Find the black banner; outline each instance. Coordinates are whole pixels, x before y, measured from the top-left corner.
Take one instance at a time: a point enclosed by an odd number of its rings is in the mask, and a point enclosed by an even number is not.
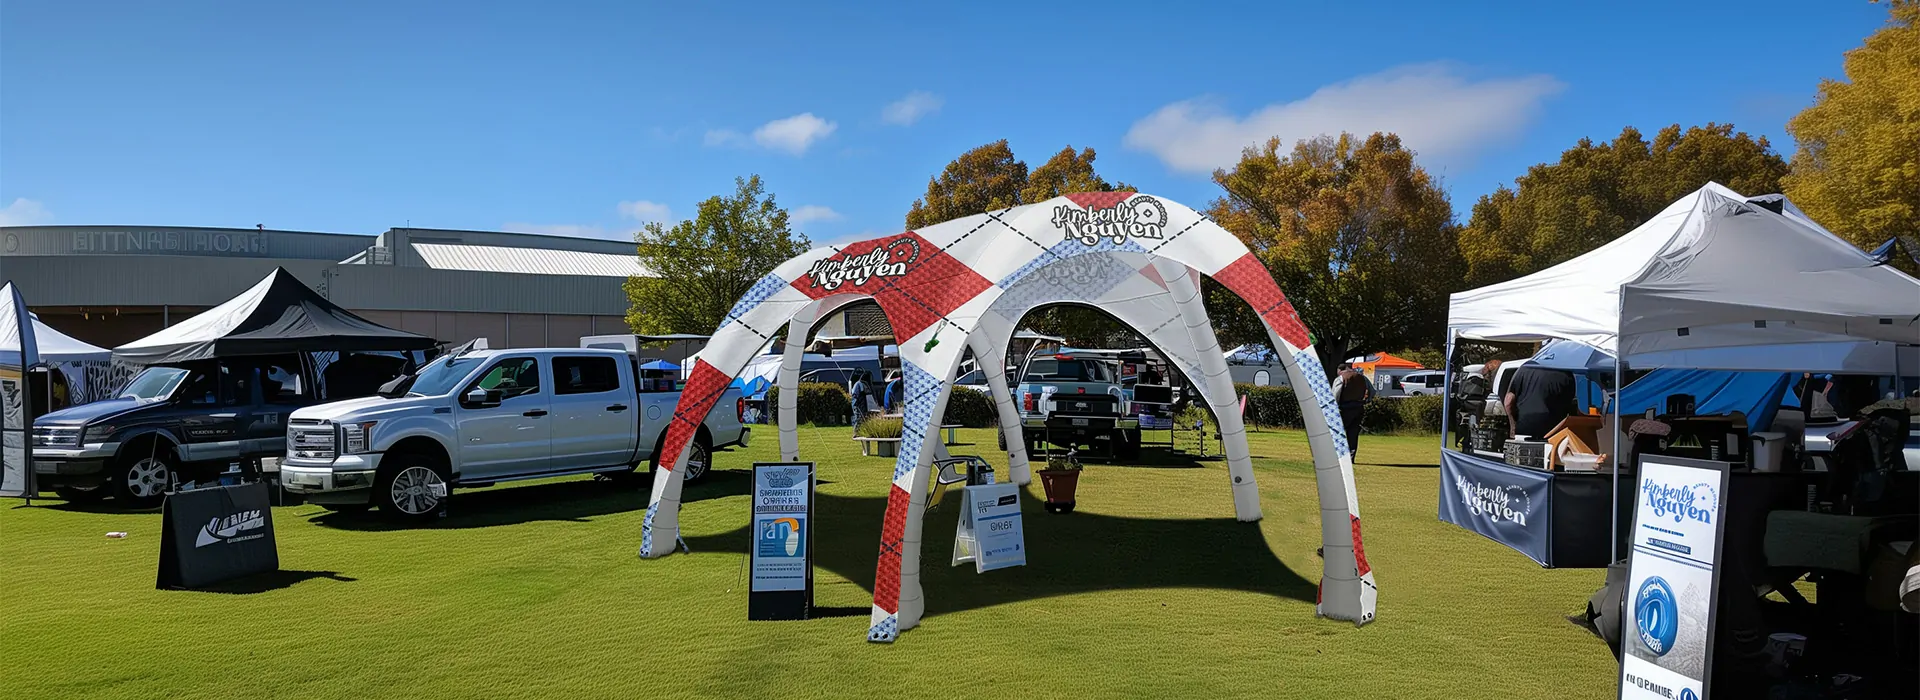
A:
[[[166,498],[163,510],[163,534],[156,587],[161,589],[198,588],[244,575],[278,570],[279,564],[271,517],[268,485],[257,482],[243,485],[207,488],[171,494]]]
[[[801,620],[810,617],[813,597],[813,550],[811,519],[814,484],[814,465],[810,463],[755,463],[753,499],[750,521],[754,539],[749,548],[750,580],[748,602],[748,620]]]

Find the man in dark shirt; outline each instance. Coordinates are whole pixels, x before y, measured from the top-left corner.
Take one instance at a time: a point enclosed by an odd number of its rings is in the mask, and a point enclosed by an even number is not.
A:
[[[1366,376],[1353,368],[1350,364],[1342,364],[1338,376],[1338,384],[1335,388],[1337,404],[1350,454],[1357,460],[1357,444],[1366,402],[1373,394],[1372,388]]]
[[[1576,413],[1576,391],[1574,378],[1570,372],[1526,366],[1516,370],[1503,401],[1509,420],[1510,436],[1524,435],[1536,440],[1544,440],[1549,432],[1567,417]]]

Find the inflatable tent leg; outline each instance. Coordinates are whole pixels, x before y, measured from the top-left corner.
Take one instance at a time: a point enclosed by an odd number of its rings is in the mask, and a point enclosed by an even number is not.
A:
[[[1000,432],[1004,437],[1007,447],[1010,482],[1023,486],[1031,483],[1031,470],[1020,415],[1002,369],[1005,365],[1004,342],[998,348],[993,341],[977,332],[968,339],[976,360],[987,376],[990,395],[995,403]]]
[[[1180,310],[1180,314],[1195,347],[1201,370],[1209,387],[1209,403],[1218,421],[1227,461],[1236,519],[1243,522],[1259,521],[1263,517],[1258,488],[1252,467],[1243,416],[1239,412],[1229,371],[1202,302],[1196,273],[1170,275],[1168,288]]]
[[[920,554],[929,466],[939,444],[938,418],[944,411],[952,385],[939,377],[950,377],[964,343],[955,343],[928,353],[913,352],[909,347],[902,350],[903,398],[904,402],[902,439],[883,522],[868,640],[875,642],[893,642],[901,631],[917,626],[925,607],[920,577]],[[937,377],[917,363],[942,369]]]

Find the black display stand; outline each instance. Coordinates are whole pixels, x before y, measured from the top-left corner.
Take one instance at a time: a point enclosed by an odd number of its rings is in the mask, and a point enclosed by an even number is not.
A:
[[[160,589],[194,589],[245,575],[279,570],[277,550],[271,518],[269,487],[264,483],[256,482],[243,485],[205,488],[171,494],[166,498],[163,508],[163,531],[156,587]]]
[[[750,518],[748,617],[749,621],[809,619],[813,602],[813,546],[811,512],[813,507],[815,470],[813,463],[755,463]],[[798,538],[797,556],[763,556],[762,547],[769,548],[768,554],[783,554],[784,539],[770,544],[767,528],[784,528],[788,520],[798,520],[799,528],[775,534]],[[792,587],[794,576],[803,576],[803,583],[797,588]],[[801,560],[796,571],[794,559]]]

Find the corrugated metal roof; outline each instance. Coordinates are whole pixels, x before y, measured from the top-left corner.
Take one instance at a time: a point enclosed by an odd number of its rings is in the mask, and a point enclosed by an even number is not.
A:
[[[636,256],[565,250],[416,242],[410,245],[430,268],[439,269],[549,275],[568,275],[624,278],[635,275],[652,275],[639,264]]]

